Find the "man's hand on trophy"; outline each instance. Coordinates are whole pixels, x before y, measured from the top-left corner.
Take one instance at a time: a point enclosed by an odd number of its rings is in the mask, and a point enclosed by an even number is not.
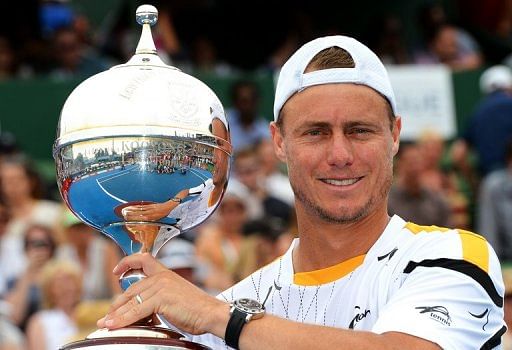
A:
[[[117,276],[130,269],[142,269],[148,277],[136,283],[129,288],[113,302],[108,314],[97,322],[98,327],[114,329],[126,326],[154,313],[162,315],[172,324],[183,331],[194,334],[212,333],[223,337],[229,316],[229,305],[211,296],[173,272],[168,269],[149,254],[135,254],[123,258],[113,271]]]
[[[122,215],[126,221],[155,221],[167,216],[172,209],[177,206],[178,203],[170,201],[167,202],[151,204],[137,205],[129,206],[122,209]]]
[[[162,203],[140,204],[132,205],[124,207],[121,212],[122,215],[126,221],[156,221],[167,216],[171,211],[179,205],[184,198],[188,196],[189,190],[185,189],[179,192],[172,198],[167,201]]]

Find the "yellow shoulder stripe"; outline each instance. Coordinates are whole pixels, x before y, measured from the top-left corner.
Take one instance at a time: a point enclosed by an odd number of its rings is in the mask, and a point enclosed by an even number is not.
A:
[[[407,222],[405,226],[408,230],[415,234],[422,232],[433,232],[438,231],[445,232],[450,230],[449,228],[434,226],[436,225],[428,226],[424,226],[415,224],[411,222]]]
[[[366,254],[363,254],[342,262],[333,266],[326,268],[312,271],[296,273],[294,275],[294,284],[302,286],[314,286],[329,283],[337,280],[345,276],[354,270],[363,263]]]
[[[476,265],[486,272],[488,273],[489,267],[489,252],[487,243],[485,239],[481,236],[472,232],[458,229],[458,230],[462,244],[463,255],[463,259]]]
[[[464,260],[472,263],[488,273],[489,265],[489,253],[486,240],[482,236],[466,230],[456,229],[461,240],[462,246],[462,254]],[[408,222],[405,226],[408,230],[415,234],[422,232],[445,232],[451,230],[447,228],[435,226],[423,226]]]

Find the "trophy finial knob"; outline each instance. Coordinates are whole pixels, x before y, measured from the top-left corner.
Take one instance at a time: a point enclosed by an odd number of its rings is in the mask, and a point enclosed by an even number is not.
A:
[[[151,34],[151,26],[157,23],[158,15],[158,10],[154,6],[145,4],[138,7],[136,11],[136,20],[142,27],[142,31],[140,39],[136,49],[136,54],[157,54],[156,48]]]
[[[152,26],[157,23],[158,17],[158,11],[155,6],[150,5],[146,4],[138,7],[136,11],[136,19],[137,23],[141,25],[148,24]]]

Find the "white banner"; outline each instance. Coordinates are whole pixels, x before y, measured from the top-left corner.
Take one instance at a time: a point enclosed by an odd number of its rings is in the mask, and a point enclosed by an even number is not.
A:
[[[456,136],[456,121],[451,73],[449,69],[442,65],[430,66],[404,65],[406,66],[386,66],[397,101],[397,114],[402,117],[402,125],[401,140],[416,140],[424,131],[433,131],[437,132],[446,139]]]

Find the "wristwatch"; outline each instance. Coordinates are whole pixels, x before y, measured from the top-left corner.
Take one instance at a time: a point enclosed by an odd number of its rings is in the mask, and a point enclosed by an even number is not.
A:
[[[231,303],[230,314],[230,318],[226,328],[225,337],[225,341],[227,345],[235,349],[239,349],[239,338],[242,330],[246,323],[252,320],[261,318],[265,313],[265,309],[264,305],[252,299],[243,298],[235,300]]]

